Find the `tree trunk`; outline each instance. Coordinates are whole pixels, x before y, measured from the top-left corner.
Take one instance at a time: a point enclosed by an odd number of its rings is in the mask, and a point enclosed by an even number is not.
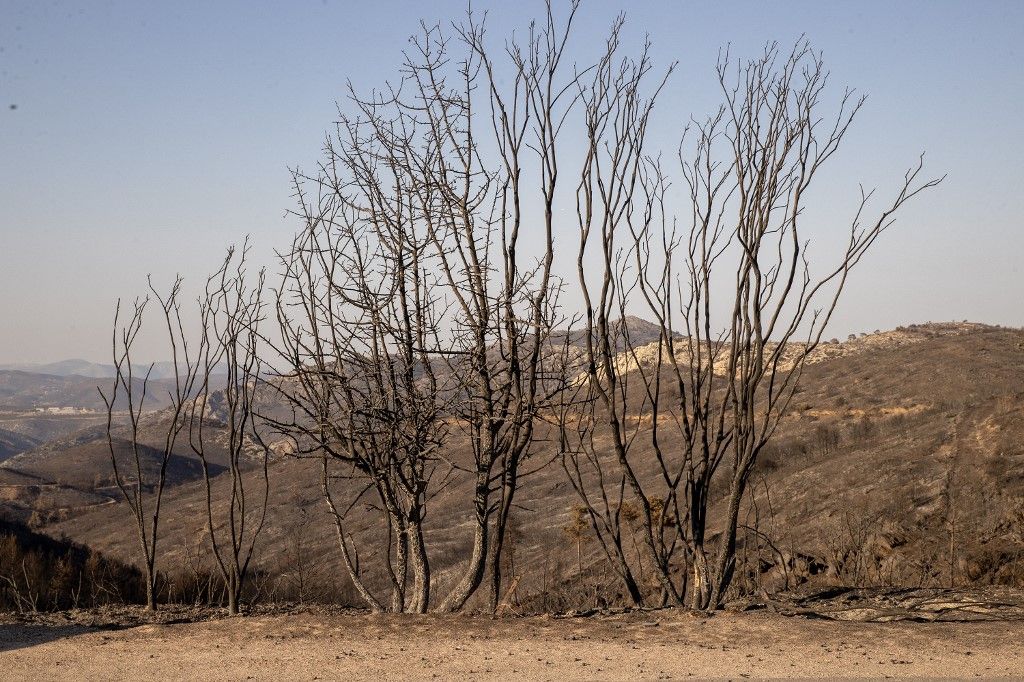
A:
[[[489,563],[491,567],[490,574],[490,584],[488,606],[489,613],[496,613],[499,604],[502,579],[501,556],[504,543],[503,533],[500,528],[495,528],[495,535],[491,544],[491,557]]]
[[[444,600],[437,610],[441,612],[454,612],[461,609],[479,586],[483,579],[488,550],[488,506],[489,488],[488,481],[489,475],[487,471],[477,473],[475,504],[475,524],[473,548],[467,568],[462,578]]]
[[[736,534],[741,502],[745,491],[746,479],[745,475],[741,474],[734,477],[730,494],[726,523],[723,530],[724,536],[719,548],[713,578],[713,582],[708,601],[704,610],[711,611],[718,608],[731,581],[735,565]]]
[[[617,537],[615,540],[617,552],[615,554],[619,567],[618,571],[628,594],[632,602],[634,607],[642,607],[644,604],[643,594],[626,560],[622,549],[620,540]],[[578,557],[581,566],[581,556]]]
[[[501,558],[514,496],[517,488],[517,463],[509,464],[509,469],[503,490],[500,509],[497,518],[491,543],[490,562],[491,569],[490,582],[489,607],[491,613],[496,613],[501,596],[502,574]]]
[[[342,554],[344,564],[351,580],[355,588],[362,598],[373,612],[378,613],[385,610],[380,601],[374,597],[360,578],[358,570],[353,561],[346,541],[344,537],[343,527],[341,522],[333,508],[333,503],[331,503],[335,522],[336,532]]]
[[[395,562],[395,567],[390,570],[393,586],[391,601],[391,611],[395,613],[402,613],[405,609],[407,576],[408,572],[408,546],[407,527],[403,520],[398,516],[396,512],[388,511],[389,519],[394,534],[396,555]]]
[[[692,567],[693,584],[691,590],[690,609],[703,611],[707,609],[710,599],[710,591],[711,579],[709,566],[703,542],[695,545]]]
[[[232,575],[227,587],[228,597],[228,614],[232,616],[239,614],[239,598],[240,586],[237,576]]]
[[[409,522],[410,557],[413,574],[413,593],[409,610],[414,613],[426,613],[429,606],[430,594],[430,569],[423,536],[422,525],[417,519]]]
[[[156,579],[154,562],[147,559],[145,568],[146,586],[146,602],[147,610],[154,612],[157,610],[156,595]]]

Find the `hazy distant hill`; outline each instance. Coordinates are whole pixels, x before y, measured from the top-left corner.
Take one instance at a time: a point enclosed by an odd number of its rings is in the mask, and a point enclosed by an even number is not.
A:
[[[69,411],[62,408],[49,409],[41,408],[21,407],[19,408],[0,408],[0,429],[16,435],[32,443],[28,449],[37,445],[58,438],[62,438],[79,430],[106,422],[106,413],[102,411]],[[14,443],[13,439],[9,442]]]
[[[0,370],[9,370],[64,377],[75,376],[93,378],[111,378],[115,376],[115,367],[111,364],[96,363],[81,359],[69,359],[51,363],[24,363],[0,364]],[[150,377],[152,379],[165,379],[174,377],[174,364],[168,361],[154,363]],[[133,368],[133,375],[143,378],[149,370],[149,365],[135,364]]]
[[[111,381],[100,378],[73,375],[65,376],[32,373],[13,370],[0,370],[0,408],[11,409],[24,409],[71,408],[100,411],[106,408],[97,387],[109,390]],[[167,405],[166,391],[157,382],[151,381],[147,398],[149,408],[159,408]],[[142,379],[133,381],[136,392],[141,392]]]
[[[109,391],[112,379],[77,376],[60,376],[12,370],[0,370],[0,430],[19,436],[3,439],[5,444],[0,444],[0,461],[8,457],[55,438],[61,438],[79,430],[106,422],[105,405],[97,387]],[[164,408],[168,403],[166,380],[151,380],[144,407],[147,411]],[[125,406],[123,390],[118,398],[117,408],[121,409]],[[134,383],[137,402],[142,382],[137,379]]]
[[[113,499],[121,499],[112,474],[109,445],[105,423],[94,425],[71,434],[16,453],[0,462],[0,515],[25,520],[35,511],[56,516],[80,513],[88,508],[109,503]],[[124,428],[115,426],[114,445],[122,472],[130,478],[135,466],[134,457],[138,455],[146,481],[153,481],[158,477],[169,420],[169,411],[156,411],[143,416],[139,424],[139,447],[133,450]],[[166,468],[166,485],[170,488],[202,478],[202,464],[190,448],[187,430],[179,436]],[[211,419],[205,428],[204,439],[207,443],[210,472],[215,476],[225,469],[225,437],[223,425]]]
[[[112,365],[106,365],[95,363],[80,359],[71,359],[50,363],[18,363],[0,364],[0,370],[9,370],[57,376],[76,376],[98,378],[114,376],[114,369]]]
[[[630,315],[623,318],[609,323],[610,335],[614,337],[614,345],[617,351],[625,351],[626,339],[631,347],[637,348],[648,345],[659,340],[661,333],[661,328],[657,325],[641,318]],[[551,343],[556,346],[565,343],[567,335],[569,344],[580,348],[584,347],[586,340],[586,330],[577,328],[570,331],[557,330],[552,333]]]

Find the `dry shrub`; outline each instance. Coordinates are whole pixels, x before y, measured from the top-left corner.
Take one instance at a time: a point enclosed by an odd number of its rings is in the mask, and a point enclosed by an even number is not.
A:
[[[58,540],[34,532],[22,524],[0,519],[0,609],[26,611],[61,610],[78,607],[89,607],[115,603],[140,603],[144,595],[144,585],[141,574],[136,568],[105,557],[94,551],[65,539]]]

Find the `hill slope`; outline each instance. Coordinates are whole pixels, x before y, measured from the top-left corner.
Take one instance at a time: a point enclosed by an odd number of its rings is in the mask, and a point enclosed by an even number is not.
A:
[[[741,539],[765,560],[760,569],[737,579],[772,588],[822,583],[928,585],[976,581],[1024,585],[1024,354],[1024,331],[979,325],[949,324],[915,326],[823,346],[808,369],[782,429],[760,462],[743,523],[752,529]],[[283,459],[272,466],[273,488],[261,561],[265,565],[283,565],[301,558],[336,579],[342,574],[333,530],[320,499],[316,462]],[[520,594],[536,593],[553,580],[575,574],[575,545],[564,534],[577,500],[557,462],[528,477],[517,499],[515,561],[524,571]],[[441,594],[469,548],[470,478],[456,476],[450,487],[430,504],[427,520],[431,559]],[[186,480],[167,493],[164,568],[183,565],[185,548],[203,533],[204,485]],[[125,509],[110,503],[50,528],[118,556],[132,557],[135,540],[124,531]],[[379,550],[367,540],[377,532],[379,514],[370,508],[347,529],[367,550],[360,556],[371,566]],[[587,541],[583,549],[588,572],[605,573],[596,542]],[[642,476],[653,477],[656,471],[640,446],[635,463]],[[557,454],[552,443],[538,442],[534,462]],[[466,457],[455,446],[451,458]]]
[[[30,449],[40,444],[40,441],[34,438],[0,428],[0,463],[10,457],[19,453]]]

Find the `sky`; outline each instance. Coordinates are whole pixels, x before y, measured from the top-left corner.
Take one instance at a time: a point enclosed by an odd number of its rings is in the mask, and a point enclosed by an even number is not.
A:
[[[293,206],[288,168],[311,166],[343,100],[348,79],[363,92],[395,77],[407,40],[420,24],[461,18],[465,1],[287,2],[61,2],[0,0],[0,362],[50,362],[68,357],[106,361],[115,302],[144,292],[146,274],[167,283],[179,272],[195,284],[217,265],[226,247],[251,234],[254,261],[271,265],[298,226],[285,212]],[[640,2],[584,0],[572,48],[582,53],[602,39],[617,12],[627,11],[626,48],[634,48],[649,35],[656,65],[680,62],[658,105],[656,143],[673,153],[684,122],[710,113],[719,101],[713,69],[720,48],[728,44],[733,55],[754,57],[768,40],[790,45],[803,34],[822,53],[836,85],[849,84],[870,98],[823,181],[815,218],[844,225],[859,182],[883,192],[896,186],[923,150],[929,175],[948,175],[942,185],[908,207],[854,275],[827,337],[919,322],[968,319],[994,324],[1024,326],[1024,153],[1024,2]],[[474,11],[487,11],[490,34],[496,41],[543,13],[542,1],[473,2]],[[155,341],[141,352],[159,360],[165,355]]]

